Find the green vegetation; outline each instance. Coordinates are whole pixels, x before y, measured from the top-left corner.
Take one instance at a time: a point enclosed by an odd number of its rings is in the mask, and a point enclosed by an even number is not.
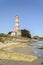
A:
[[[1,33],[0,34],[0,42],[4,43],[5,42],[12,41],[14,37],[7,34]]]
[[[0,33],[0,37],[6,37],[7,35],[8,34]]]
[[[3,38],[0,37],[0,42],[4,42]]]
[[[37,39],[35,40],[39,39],[39,36],[33,36],[33,39]]]
[[[30,31],[26,30],[27,29],[22,29],[21,32],[21,37],[11,36],[11,32],[13,31],[9,32],[7,33],[9,34],[0,33],[0,42],[4,43],[9,42],[13,42],[17,41],[18,38],[20,42],[31,42],[40,41],[42,39],[43,41],[43,38],[42,38],[38,36],[31,37]],[[42,46],[41,50],[43,48]]]
[[[39,46],[38,49],[43,49],[43,46]]]
[[[4,44],[5,39],[2,37],[6,37],[8,35],[1,33],[0,36],[0,42],[3,42]]]
[[[31,36],[30,31],[29,31],[25,29],[24,29],[22,30],[21,31],[21,37],[26,37],[31,38]],[[9,34],[7,35],[10,35],[12,31],[7,33]]]
[[[29,31],[25,29],[23,30],[21,30],[21,35],[22,37],[26,37],[31,38],[31,36],[30,31]]]
[[[43,65],[43,61],[41,64]]]
[[[11,32],[13,31],[9,32],[7,33],[9,34],[13,33]]]

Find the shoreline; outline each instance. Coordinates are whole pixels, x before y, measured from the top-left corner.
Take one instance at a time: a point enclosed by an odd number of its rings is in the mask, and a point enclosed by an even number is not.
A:
[[[2,54],[2,55],[0,55],[0,60],[1,58],[6,60],[9,60],[9,59],[14,61],[15,60],[17,62],[18,60],[21,61],[21,58],[23,62],[25,61],[25,62],[28,62],[28,64],[27,65],[30,63],[30,65],[34,64],[33,65],[36,65],[37,62],[37,65],[39,64],[39,65],[42,65],[39,63],[39,60],[38,57],[33,53],[33,51],[32,51],[34,47],[30,46],[29,44],[31,44],[31,43],[21,43],[21,42],[20,43],[18,42],[18,43],[16,42],[16,43],[6,43],[7,44],[6,47],[0,49],[0,54]],[[33,56],[32,58],[31,56]],[[29,58],[31,58],[30,60]],[[26,58],[27,58],[27,61]],[[9,65],[9,62],[8,65]],[[15,57],[17,57],[15,58]],[[12,58],[14,58],[12,59]],[[35,59],[35,58],[37,58]],[[23,59],[25,59],[23,60]],[[25,65],[25,63],[24,64]],[[31,64],[31,63],[33,63]],[[9,45],[8,44],[9,44]],[[15,54],[16,53],[16,54]],[[16,55],[16,56],[15,56]],[[13,60],[14,59],[14,60]],[[33,61],[32,60],[33,60]],[[7,61],[6,61],[7,62]],[[32,62],[31,61],[32,61]],[[35,61],[35,62],[34,61]],[[19,62],[20,63],[20,62]],[[30,62],[31,62],[31,63]],[[15,64],[15,63],[14,63]],[[22,63],[23,64],[23,63]],[[12,64],[13,65],[13,64]],[[17,64],[16,65],[17,65]]]

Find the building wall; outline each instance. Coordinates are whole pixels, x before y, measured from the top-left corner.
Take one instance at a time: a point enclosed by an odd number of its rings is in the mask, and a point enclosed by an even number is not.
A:
[[[21,36],[21,33],[19,23],[19,18],[20,17],[16,16],[15,21],[15,29],[14,30],[11,34],[11,36]]]

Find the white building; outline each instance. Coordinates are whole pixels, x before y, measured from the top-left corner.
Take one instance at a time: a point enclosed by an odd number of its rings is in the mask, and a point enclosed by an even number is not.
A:
[[[11,36],[21,36],[21,32],[19,24],[19,17],[17,15],[15,18],[15,27],[11,34]]]

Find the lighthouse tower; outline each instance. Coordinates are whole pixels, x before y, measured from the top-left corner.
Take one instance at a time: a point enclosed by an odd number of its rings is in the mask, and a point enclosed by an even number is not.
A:
[[[21,32],[19,22],[19,17],[17,15],[15,18],[15,27],[11,34],[13,36],[21,36]]]

